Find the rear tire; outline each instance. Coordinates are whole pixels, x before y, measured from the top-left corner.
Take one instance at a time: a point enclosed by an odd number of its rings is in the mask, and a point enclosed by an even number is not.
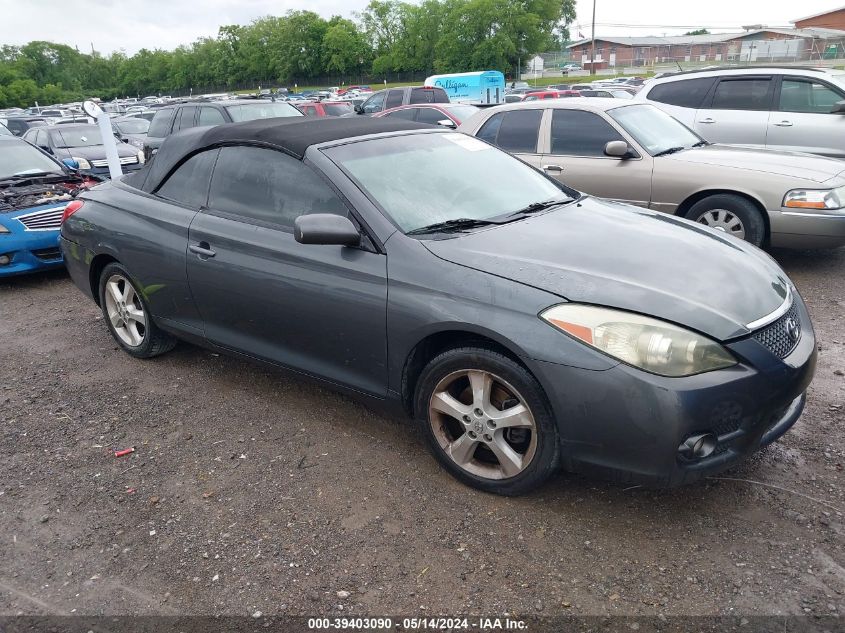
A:
[[[442,466],[461,482],[484,491],[509,496],[525,494],[539,487],[556,471],[559,458],[559,443],[557,427],[545,394],[537,381],[525,368],[501,353],[480,347],[465,347],[446,351],[430,361],[421,374],[415,394],[415,414],[421,424],[431,450]]]
[[[761,248],[766,235],[766,224],[757,206],[749,200],[738,195],[732,194],[717,194],[706,197],[694,204],[686,214],[686,218],[735,236]]]
[[[176,344],[176,339],[162,330],[154,323],[146,300],[125,268],[116,261],[105,266],[100,276],[99,285],[100,306],[111,335],[124,351],[135,358],[150,358],[170,351]]]

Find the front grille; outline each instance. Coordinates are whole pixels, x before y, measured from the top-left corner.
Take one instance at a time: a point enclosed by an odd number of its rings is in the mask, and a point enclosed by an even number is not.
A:
[[[62,255],[60,249],[57,247],[53,248],[49,248],[33,250],[32,253],[40,259],[44,260],[48,260],[59,259]]]
[[[138,160],[137,156],[132,156],[128,157],[123,157],[119,159],[120,165],[125,165],[136,164]],[[108,159],[103,159],[101,160],[91,160],[90,162],[93,167],[97,167],[99,168],[108,166]]]
[[[779,358],[785,358],[797,345],[801,336],[801,323],[795,302],[779,320],[759,330],[752,337]]]
[[[43,210],[16,217],[16,219],[22,223],[28,231],[53,230],[60,228],[63,214],[65,206],[61,206]]]

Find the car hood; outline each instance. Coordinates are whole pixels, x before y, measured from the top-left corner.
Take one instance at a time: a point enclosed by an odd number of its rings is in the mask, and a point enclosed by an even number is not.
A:
[[[575,203],[527,219],[459,235],[452,239],[423,241],[426,247],[439,258],[550,292],[569,301],[601,305],[647,314],[691,328],[721,341],[749,333],[747,325],[771,313],[783,304],[790,284],[786,275],[768,255],[744,242],[689,221],[643,209],[587,197]]]
[[[63,158],[76,157],[83,158],[87,160],[102,160],[106,159],[105,146],[91,146],[87,147],[61,148],[56,149],[56,155],[61,161]],[[124,143],[118,142],[117,147],[118,156],[122,158],[127,157],[138,155],[138,149]]]
[[[845,165],[842,161],[812,154],[764,149],[733,145],[714,144],[698,148],[694,148],[657,158],[656,160],[709,165],[767,173],[781,177],[789,177],[823,183],[843,173]]]

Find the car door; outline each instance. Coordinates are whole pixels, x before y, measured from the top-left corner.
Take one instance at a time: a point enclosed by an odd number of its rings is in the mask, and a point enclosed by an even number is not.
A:
[[[404,95],[404,89],[392,89],[388,91],[384,104],[384,108],[385,110],[389,109],[403,105]]]
[[[381,111],[384,109],[384,101],[388,91],[379,91],[373,95],[363,103],[359,114],[371,115]]]
[[[335,213],[350,216],[350,212],[336,192],[311,167],[276,150],[247,146],[223,146],[214,169],[207,208],[196,216],[190,228],[187,271],[191,290],[204,321],[206,339],[215,344],[323,378],[361,391],[382,396],[386,394],[386,256],[364,248],[301,244],[293,238],[294,219],[302,214]]]
[[[477,132],[476,136],[511,153],[527,163],[539,169],[543,168],[542,156],[538,147],[543,113],[541,108],[511,110],[497,113],[490,117]]]
[[[193,127],[196,125],[195,120],[198,108],[195,106],[187,106],[180,109],[176,116],[173,126],[172,133],[175,133],[179,131]]]
[[[845,91],[829,82],[800,76],[783,76],[778,87],[774,108],[769,114],[766,144],[767,148],[795,151],[803,151],[821,154],[839,158],[845,158],[845,114],[830,112],[838,102],[845,100]]]
[[[644,152],[637,152],[637,156],[624,159],[605,155],[604,148],[608,142],[621,140],[633,146],[633,142],[605,118],[596,112],[565,108],[555,108],[546,110],[547,123],[541,148],[544,153],[542,159],[543,169],[549,175],[576,189],[592,195],[648,208],[651,197],[653,159]]]
[[[694,128],[702,137],[711,142],[747,145],[765,147],[769,115],[775,88],[775,78],[770,75],[740,75],[721,77],[711,91],[702,107],[696,114]]]
[[[204,106],[199,109],[199,113],[197,121],[198,126],[214,126],[223,124],[227,122],[221,111],[216,108],[209,106]]]

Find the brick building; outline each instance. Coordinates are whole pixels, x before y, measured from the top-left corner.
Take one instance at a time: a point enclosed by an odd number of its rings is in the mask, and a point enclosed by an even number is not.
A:
[[[634,67],[648,67],[660,64],[689,63],[735,63],[809,61],[832,57],[845,57],[845,30],[814,27],[799,29],[772,29],[765,27],[742,32],[688,36],[597,37],[595,43],[595,69]],[[592,43],[588,38],[569,45],[570,59],[589,70]]]
[[[845,6],[839,8],[816,14],[792,21],[796,28],[801,29],[814,27],[819,28],[845,30]]]

